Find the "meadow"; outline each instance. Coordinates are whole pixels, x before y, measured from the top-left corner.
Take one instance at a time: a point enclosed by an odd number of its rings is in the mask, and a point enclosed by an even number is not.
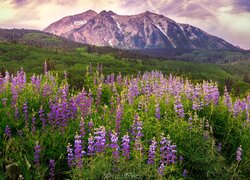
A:
[[[92,62],[77,76],[81,76],[82,80],[77,89],[69,85],[70,68],[61,75],[49,71],[49,64],[45,63],[43,73],[27,76],[23,68],[12,74],[5,71],[0,80],[0,179],[130,179],[248,179],[250,172],[250,99],[249,95],[236,96],[228,92],[227,87],[220,93],[217,82],[211,81],[192,81],[182,77],[170,74],[166,75],[159,71],[140,72],[128,74],[106,72],[102,65]],[[124,69],[130,70],[129,65],[124,64]],[[109,60],[103,59],[104,63],[109,63]],[[80,68],[80,64],[74,68]]]
[[[102,54],[93,52],[89,53],[86,47],[74,48],[66,52],[63,48],[63,44],[58,40],[59,45],[51,47],[46,46],[42,48],[35,47],[34,45],[26,45],[19,43],[0,42],[0,72],[4,74],[7,69],[11,74],[16,73],[22,66],[27,73],[27,77],[30,78],[34,73],[39,74],[43,73],[43,63],[47,61],[48,70],[58,75],[61,80],[64,76],[64,71],[67,71],[69,86],[80,91],[84,83],[84,74],[86,74],[86,68],[91,62],[93,66],[93,69],[97,69],[97,64],[102,65],[104,75],[108,75],[112,73],[126,75],[136,75],[139,71],[143,73],[147,71],[159,70],[166,75],[170,75],[170,74],[190,79],[195,83],[199,82],[200,83],[204,80],[212,80],[218,82],[219,89],[222,94],[224,90],[225,85],[229,91],[238,96],[247,94],[250,89],[250,78],[249,69],[250,61],[248,60],[237,61],[224,64],[217,64],[197,62],[187,62],[174,60],[144,59],[138,59],[134,57],[127,58],[119,57],[119,51],[115,53],[106,53]],[[54,39],[52,38],[41,39],[39,35],[39,38],[31,42],[41,43],[45,41],[47,45]],[[33,34],[29,34],[24,37],[33,37]],[[105,47],[100,49],[104,51]],[[74,45],[68,44],[69,47]]]

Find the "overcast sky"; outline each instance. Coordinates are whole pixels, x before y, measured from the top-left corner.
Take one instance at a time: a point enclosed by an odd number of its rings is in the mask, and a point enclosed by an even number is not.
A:
[[[220,37],[233,44],[245,49],[250,49],[250,0],[0,0],[0,27],[5,28],[29,28],[42,30],[51,23],[65,16],[72,15],[91,9],[97,12],[104,10],[111,10],[118,14],[125,15],[137,14],[147,10],[164,15],[180,23],[187,23],[198,27],[209,33]]]

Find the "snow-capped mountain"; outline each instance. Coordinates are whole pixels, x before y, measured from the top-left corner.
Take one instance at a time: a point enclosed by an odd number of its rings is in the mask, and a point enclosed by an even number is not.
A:
[[[68,38],[68,39],[83,43],[101,46],[109,46],[118,48],[129,49],[161,48],[197,49],[202,49],[235,50],[240,49],[225,41],[215,36],[211,35],[200,29],[191,25],[178,23],[164,16],[147,11],[143,13],[135,15],[118,15],[111,11],[103,11],[99,13],[90,10],[80,14],[65,17],[48,26],[44,31]]]

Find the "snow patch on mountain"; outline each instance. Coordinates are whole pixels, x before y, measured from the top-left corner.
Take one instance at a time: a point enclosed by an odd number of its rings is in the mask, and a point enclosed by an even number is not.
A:
[[[173,47],[176,48],[176,46],[171,39],[167,34],[168,33],[165,33],[163,29],[158,25],[155,26],[167,37],[167,38]]]
[[[87,23],[87,21],[83,20],[85,21],[74,21],[73,24],[76,25],[83,25]]]

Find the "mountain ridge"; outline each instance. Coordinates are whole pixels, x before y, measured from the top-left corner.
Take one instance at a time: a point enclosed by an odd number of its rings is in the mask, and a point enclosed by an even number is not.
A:
[[[47,32],[54,34],[82,43],[100,46],[109,46],[124,49],[144,49],[165,48],[196,49],[204,49],[239,50],[239,48],[218,37],[212,35],[196,27],[186,24],[178,23],[168,17],[148,11],[134,15],[119,15],[111,11],[102,10],[99,14],[92,10],[88,10],[88,11],[78,14],[65,17],[53,23],[43,30]]]

